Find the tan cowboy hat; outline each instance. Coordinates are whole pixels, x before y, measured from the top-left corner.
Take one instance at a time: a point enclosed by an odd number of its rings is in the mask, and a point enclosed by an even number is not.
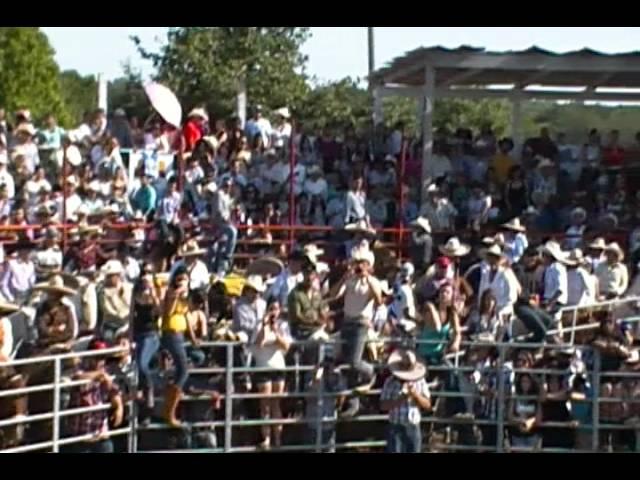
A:
[[[284,107],[277,109],[274,113],[286,119],[289,119],[291,115],[289,110],[287,107]]]
[[[247,277],[243,287],[248,287],[254,290],[259,293],[263,293],[266,289],[266,287],[260,275],[251,275]]]
[[[609,244],[605,247],[605,252],[612,252],[616,253],[618,257],[618,261],[623,261],[624,259],[625,254],[623,250],[617,242],[613,242]]]
[[[32,124],[30,123],[22,123],[15,129],[14,134],[25,133],[26,133],[32,137],[36,135],[36,130]]]
[[[217,151],[219,144],[218,139],[214,136],[206,136],[201,139],[204,141],[209,145],[212,150]]]
[[[78,229],[78,231],[81,236],[86,235],[91,235],[93,234],[98,235],[102,233],[102,229],[100,226],[96,225],[92,225],[82,224]]]
[[[480,240],[483,245],[490,246],[495,244],[496,243],[497,243],[496,237],[484,237]]]
[[[101,273],[105,276],[114,275],[119,275],[123,274],[124,270],[122,263],[118,260],[110,260],[105,263],[101,269]]]
[[[501,225],[502,228],[518,232],[526,232],[526,228],[521,222],[519,217],[515,217],[508,222]]]
[[[60,293],[64,295],[75,295],[77,292],[74,290],[65,286],[64,281],[62,276],[58,275],[52,275],[47,282],[36,284],[33,289],[47,292],[51,292]]]
[[[471,251],[471,247],[469,245],[461,243],[457,237],[452,237],[445,243],[447,244],[438,246],[439,251],[443,254],[447,256],[454,257],[462,257],[466,255]]]
[[[388,362],[388,367],[392,375],[404,382],[412,382],[422,379],[426,374],[427,370],[425,365],[417,360],[416,354],[412,351],[408,350],[395,350],[390,356]]]
[[[74,145],[69,145],[66,149],[67,162],[74,167],[78,167],[82,162],[82,155],[79,149]],[[64,156],[65,150],[61,149],[56,152],[56,157],[58,165],[62,166],[64,160]]]
[[[72,176],[68,176],[65,180],[65,183],[69,185],[76,186],[78,185],[78,182],[75,176],[74,175],[70,175]]]
[[[573,267],[578,266],[585,263],[585,258],[581,249],[577,248],[570,251],[567,255],[565,260],[565,264]]]
[[[603,237],[599,237],[595,239],[589,244],[588,243],[588,248],[596,250],[605,250],[607,246],[607,245]]]
[[[205,121],[209,121],[209,118],[207,112],[202,108],[194,108],[189,112],[188,117],[199,117],[205,120]]]
[[[541,249],[542,253],[546,253],[552,257],[557,261],[564,264],[567,264],[567,253],[563,251],[558,243],[554,241],[548,241]]]
[[[369,226],[365,220],[360,220],[360,221],[353,223],[345,225],[344,230],[351,232],[357,232],[364,233],[372,235],[376,235],[376,231]]]
[[[498,244],[494,243],[487,248],[483,251],[483,256],[491,256],[495,257],[502,258],[504,257],[504,253],[503,250]]]
[[[188,241],[179,248],[177,254],[178,257],[187,257],[203,255],[207,250],[201,248],[195,240]]]
[[[414,220],[411,224],[411,226],[416,226],[422,228],[425,232],[430,233],[432,232],[431,226],[429,220],[425,217],[421,216]]]
[[[266,256],[268,257],[262,257],[257,259],[247,266],[246,273],[249,276],[265,276],[276,277],[285,269],[284,264],[278,258]]]

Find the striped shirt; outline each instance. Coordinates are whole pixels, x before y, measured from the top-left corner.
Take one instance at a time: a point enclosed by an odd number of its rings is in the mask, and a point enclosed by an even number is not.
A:
[[[424,379],[413,382],[403,382],[392,376],[385,381],[381,395],[381,401],[392,401],[397,399],[402,395],[402,391],[405,384],[409,387],[413,387],[419,394],[430,399],[430,393],[428,385]],[[420,423],[421,419],[420,407],[410,398],[406,397],[400,405],[389,411],[389,423],[397,425],[416,425]]]

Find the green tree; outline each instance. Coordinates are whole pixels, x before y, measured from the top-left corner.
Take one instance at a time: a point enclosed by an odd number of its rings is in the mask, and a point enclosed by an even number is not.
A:
[[[490,124],[497,136],[501,136],[509,133],[510,106],[507,101],[487,99],[483,100],[446,99],[436,101],[434,112],[434,117],[433,124],[435,128],[445,128],[451,131],[463,126],[471,129],[477,132],[484,124]]]
[[[60,80],[62,91],[63,100],[71,121],[76,124],[82,121],[84,112],[96,110],[97,102],[97,79],[92,75],[83,76],[74,70],[67,70],[60,73]]]
[[[108,83],[108,108],[111,113],[118,108],[123,108],[129,117],[136,116],[143,122],[152,113],[152,109],[147,99],[144,89],[142,81],[141,73],[133,68],[130,64],[124,64],[124,76],[118,78]]]
[[[48,40],[47,36],[37,27],[1,27],[0,32],[0,105],[4,106],[8,111],[14,111],[21,108],[28,108],[31,112],[33,117],[37,119],[50,112],[56,115],[61,124],[68,126],[70,119],[65,107],[60,81],[58,66],[54,58],[55,53]]]
[[[151,60],[157,72],[156,79],[171,87],[186,108],[204,104],[214,116],[227,116],[234,112],[236,95],[240,82],[244,81],[248,98],[252,104],[260,103],[268,108],[274,109],[285,105],[296,109],[309,91],[303,68],[307,59],[300,51],[300,47],[309,36],[309,29],[305,27],[175,27],[169,29],[166,44],[157,53],[146,50],[137,36],[132,38],[143,58]]]

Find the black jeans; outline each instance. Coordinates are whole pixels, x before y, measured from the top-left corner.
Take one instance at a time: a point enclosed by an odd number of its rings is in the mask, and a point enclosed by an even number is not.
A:
[[[544,340],[546,336],[547,329],[553,324],[554,320],[548,313],[541,309],[532,307],[527,303],[519,300],[514,307],[514,313],[522,322],[529,331],[533,333],[534,337],[532,339],[532,343],[538,343]]]

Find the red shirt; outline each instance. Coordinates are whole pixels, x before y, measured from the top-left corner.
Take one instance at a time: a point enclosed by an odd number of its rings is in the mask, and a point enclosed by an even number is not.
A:
[[[609,147],[604,149],[603,154],[604,162],[606,166],[622,166],[624,162],[625,156],[625,152],[623,148],[615,146],[617,147]]]
[[[202,137],[202,132],[199,126],[195,122],[191,121],[187,121],[183,127],[182,131],[182,135],[184,139],[185,151],[189,152],[193,150],[196,144]]]

